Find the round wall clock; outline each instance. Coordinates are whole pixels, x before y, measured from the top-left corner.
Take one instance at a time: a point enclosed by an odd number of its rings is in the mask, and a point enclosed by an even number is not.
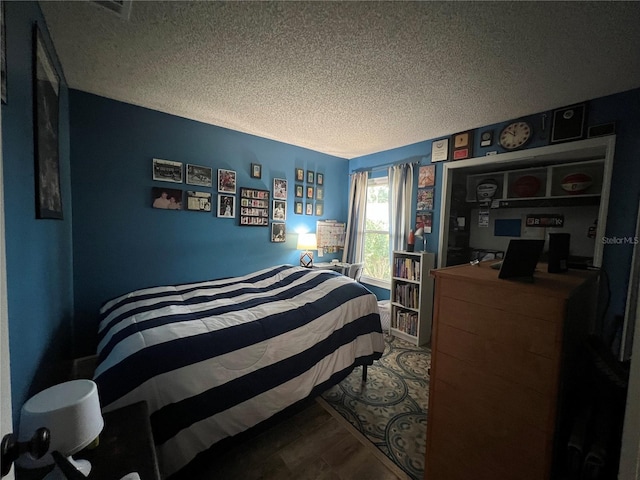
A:
[[[517,121],[506,126],[501,132],[499,138],[499,142],[502,147],[508,150],[514,150],[521,147],[527,143],[531,137],[533,132],[530,124],[524,121]]]

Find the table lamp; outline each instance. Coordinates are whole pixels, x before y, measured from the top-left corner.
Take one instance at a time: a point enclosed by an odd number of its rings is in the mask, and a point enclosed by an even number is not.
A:
[[[315,233],[301,233],[298,237],[297,250],[303,250],[300,256],[300,265],[304,267],[311,268],[313,265],[313,252],[310,250],[317,250],[317,241]]]
[[[421,238],[423,243],[423,251],[426,251],[427,239],[427,238],[425,234],[424,229],[425,228],[421,227],[417,229],[415,233],[415,237]]]
[[[18,440],[23,441],[30,438],[38,428],[45,427],[50,431],[50,445],[47,453],[38,459],[29,454],[20,456],[16,463],[21,467],[29,469],[39,468],[54,464],[52,452],[57,451],[85,476],[89,475],[91,464],[86,460],[74,460],[71,456],[94,442],[102,430],[104,423],[101,413],[97,387],[93,381],[84,379],[65,382],[46,389],[32,397],[23,405],[20,420]],[[46,480],[66,478],[57,466],[47,475]]]

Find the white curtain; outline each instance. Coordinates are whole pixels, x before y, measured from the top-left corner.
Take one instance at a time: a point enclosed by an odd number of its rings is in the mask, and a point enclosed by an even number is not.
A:
[[[389,191],[390,259],[394,250],[405,250],[407,242],[409,231],[412,227],[411,217],[411,212],[413,196],[413,183],[414,171],[412,163],[405,163],[389,167]]]
[[[363,261],[364,239],[364,235],[366,215],[367,192],[368,172],[358,172],[351,175],[350,184],[348,221],[345,234],[345,244],[342,261],[350,263],[358,263]]]

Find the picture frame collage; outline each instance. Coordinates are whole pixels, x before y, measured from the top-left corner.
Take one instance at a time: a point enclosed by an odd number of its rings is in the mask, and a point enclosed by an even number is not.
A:
[[[187,163],[164,159],[152,158],[152,177],[154,181],[188,185],[194,187],[189,189],[161,187],[152,186],[152,208],[171,210],[182,210],[211,213],[213,209],[213,196],[212,192],[202,190],[202,188],[213,188],[214,171],[212,167]],[[217,169],[216,187],[217,191],[216,216],[222,218],[235,218],[236,206],[236,172],[228,169]]]
[[[295,198],[294,209],[294,213],[300,215],[307,215],[324,216],[324,173],[318,172],[311,170],[305,170],[301,168],[295,168],[295,177],[296,181],[294,194]]]

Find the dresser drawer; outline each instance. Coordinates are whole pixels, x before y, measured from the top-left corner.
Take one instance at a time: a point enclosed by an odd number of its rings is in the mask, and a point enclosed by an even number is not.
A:
[[[518,422],[523,422],[537,428],[553,432],[554,427],[553,420],[555,413],[554,407],[555,403],[551,399],[536,391],[516,384],[496,375],[490,370],[479,364],[469,364],[446,354],[440,353],[437,358],[437,362],[433,368],[437,369],[437,378],[455,388],[460,394],[483,405],[490,406],[501,412],[501,415]]]
[[[513,345],[497,343],[474,334],[440,323],[437,328],[436,349],[436,355],[443,353],[451,356],[471,365],[480,365],[487,371],[512,383],[526,387],[546,395],[555,397],[557,373],[556,362],[552,359],[523,350]]]
[[[477,401],[447,383],[436,380],[433,393],[437,400],[428,428],[433,430],[430,445],[433,458],[445,464],[460,462],[460,457],[465,456],[466,472],[474,472],[493,473],[495,479],[541,480],[545,478],[550,464],[550,451],[547,440],[548,434],[523,422],[515,421],[496,408]],[[434,480],[445,480],[446,476],[432,475],[427,478]]]
[[[540,295],[530,290],[521,288],[521,285],[514,284],[506,280],[501,284],[504,288],[496,288],[496,282],[489,283],[471,282],[456,278],[441,277],[437,279],[436,291],[439,297],[446,297],[446,302],[450,299],[457,299],[473,304],[482,305],[500,310],[553,322],[560,323],[565,316],[565,301],[561,298]]]
[[[555,359],[560,350],[561,338],[561,325],[555,322],[546,321],[533,317],[482,305],[472,304],[458,299],[450,298],[445,302],[441,302],[438,317],[438,322],[480,336],[487,340]]]

